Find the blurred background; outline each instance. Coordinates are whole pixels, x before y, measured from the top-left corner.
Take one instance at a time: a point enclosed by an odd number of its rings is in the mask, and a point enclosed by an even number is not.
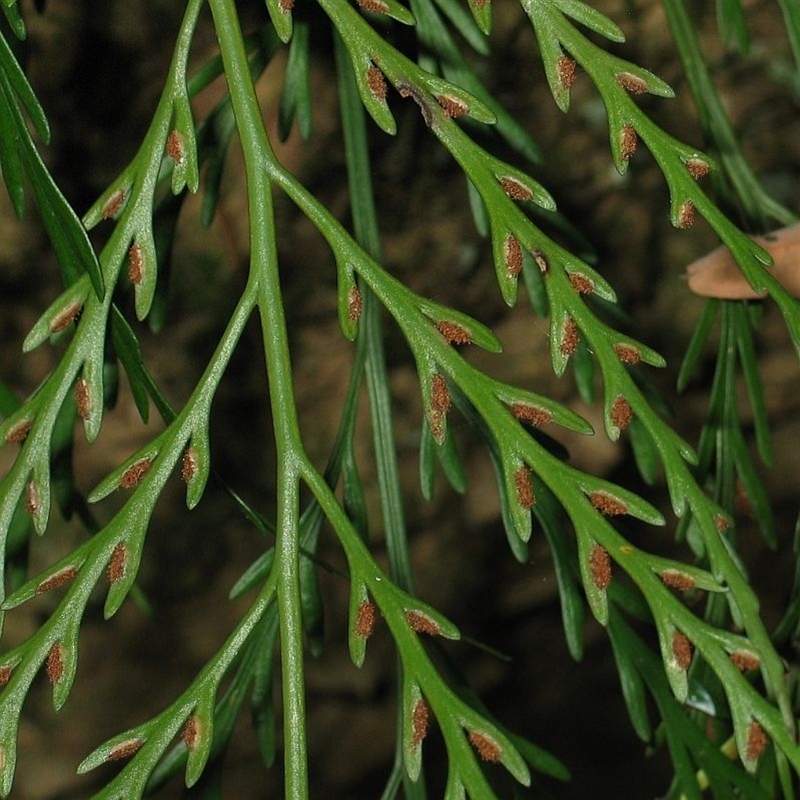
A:
[[[421,408],[414,366],[397,330],[387,325],[387,349],[417,593],[452,618],[465,634],[507,655],[504,661],[464,642],[447,649],[497,718],[560,757],[574,776],[568,785],[545,781],[534,796],[653,798],[667,791],[671,773],[663,751],[650,756],[629,725],[607,640],[598,625],[587,621],[584,664],[572,662],[564,642],[557,593],[546,543],[534,530],[529,564],[516,564],[507,547],[490,462],[459,418],[453,418],[470,488],[462,498],[440,481],[433,502],[421,501],[418,461]],[[58,800],[88,797],[113,770],[77,777],[76,764],[105,738],[160,711],[182,691],[235,625],[249,599],[228,603],[228,590],[266,544],[224,493],[212,486],[196,511],[187,513],[178,475],[158,505],[145,550],[139,582],[153,609],[149,615],[130,600],[111,622],[102,622],[102,590],[86,616],[75,688],[63,710],[55,715],[44,677],[31,694],[22,723],[15,799]],[[703,221],[683,233],[670,227],[666,184],[643,146],[623,178],[612,168],[603,106],[585,74],[578,74],[569,115],[558,112],[546,86],[530,24],[516,3],[496,3],[492,40],[494,59],[480,71],[488,87],[529,130],[545,155],[532,170],[597,253],[596,267],[615,287],[635,334],[668,358],[667,369],[646,371],[673,408],[675,426],[694,445],[704,416],[713,351],[684,396],[674,394],[676,370],[704,301],[691,295],[681,277],[686,264],[718,244]],[[29,75],[50,120],[54,138],[43,154],[67,198],[81,215],[137,151],[162,88],[184,4],[168,0],[48,0],[42,15],[23,2],[31,35],[24,49]],[[580,402],[571,375],[556,381],[550,365],[547,322],[533,316],[526,298],[507,311],[495,284],[489,243],[478,236],[469,212],[463,176],[423,127],[415,104],[397,101],[398,136],[386,137],[373,127],[374,176],[386,267],[415,291],[468,312],[494,328],[506,348],[502,357],[471,352],[470,358],[497,377],[566,402],[602,431],[601,410]],[[361,671],[351,665],[346,646],[347,584],[324,571],[326,645],[321,657],[307,659],[312,796],[357,800],[378,798],[392,763],[394,734],[394,650],[379,625]],[[207,230],[198,226],[199,199],[187,199],[179,221],[165,328],[157,335],[137,324],[147,364],[174,407],[181,407],[205,365],[247,276],[247,224],[242,165],[234,140],[216,219]],[[800,123],[797,76],[775,2],[745,2],[753,45],[747,59],[725,50],[718,39],[712,2],[693,11],[715,79],[747,155],[771,192],[790,209],[800,209]],[[278,195],[281,259],[301,420],[310,453],[322,466],[334,436],[353,348],[338,333],[333,259],[311,225]],[[740,532],[772,625],[788,593],[793,569],[789,554],[800,486],[800,370],[778,314],[767,303],[760,339],[762,373],[774,438],[774,468],[766,478],[784,541],[779,555],[767,550],[743,508]],[[20,342],[60,289],[58,268],[32,203],[23,221],[16,221],[4,189],[0,191],[0,377],[23,399],[55,365],[61,348],[46,345],[23,358]],[[275,464],[259,330],[250,325],[214,405],[212,452],[216,469],[254,508],[270,514]],[[704,144],[659,3],[648,0],[599,0],[593,3],[623,27],[629,41],[615,50],[670,82],[675,100],[642,97],[639,101],[668,132],[702,149]],[[330,44],[318,37],[313,78],[314,138],[304,143],[295,132],[277,148],[281,159],[341,218],[347,220],[348,204]],[[106,414],[100,439],[91,449],[78,433],[74,459],[78,487],[86,492],[160,428],[155,408],[144,426],[122,380],[116,408]],[[281,798],[281,769],[261,767],[248,720],[242,720],[225,764],[224,798]],[[592,438],[562,437],[574,465],[641,489],[626,442],[611,445],[601,433]],[[31,570],[43,569],[87,536],[79,523],[54,517],[46,536],[32,544]],[[8,615],[3,649],[29,636],[58,600],[48,595]],[[285,57],[279,55],[258,84],[267,122],[274,134]],[[366,425],[361,449],[375,550],[381,552],[380,518]],[[206,12],[192,54],[197,65],[214,53],[215,36]],[[252,31],[267,20],[262,1],[239,2],[244,26]],[[434,730],[426,743],[426,764],[436,776],[445,754]],[[196,119],[212,108],[225,89],[219,80],[197,99]],[[669,528],[638,533],[652,550],[670,548]],[[327,531],[322,544],[323,559],[342,566],[342,555]],[[100,522],[109,519],[119,501],[112,498],[95,509]],[[663,487],[641,490],[667,510]],[[91,236],[100,247],[112,223],[103,223]],[[157,796],[182,797],[177,779]],[[0,449],[0,475],[16,452]]]

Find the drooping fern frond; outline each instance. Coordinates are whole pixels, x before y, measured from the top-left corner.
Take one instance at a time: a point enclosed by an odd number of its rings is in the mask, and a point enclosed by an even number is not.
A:
[[[249,321],[259,324],[277,473],[275,518],[266,519],[221,481],[249,520],[266,535],[264,552],[241,577],[230,594],[254,596],[235,628],[180,695],[157,715],[99,745],[77,768],[81,772],[127,758],[96,798],[141,797],[181,769],[190,788],[224,747],[249,693],[264,761],[271,762],[278,746],[272,684],[281,687],[284,796],[309,797],[305,658],[319,646],[318,542],[326,523],[343,553],[349,587],[348,648],[355,667],[364,665],[373,628],[382,619],[396,648],[398,667],[395,765],[383,796],[425,797],[423,741],[435,720],[447,752],[444,797],[498,798],[497,778],[482,762],[497,762],[522,787],[540,772],[563,779],[567,771],[552,756],[508,729],[443,670],[439,641],[461,637],[458,625],[415,593],[382,338],[382,314],[401,335],[415,364],[423,413],[419,421],[423,495],[431,496],[438,462],[459,492],[468,489],[451,423],[460,414],[490,455],[512,557],[525,562],[529,539],[541,528],[552,550],[569,650],[582,654],[583,595],[594,618],[607,628],[634,728],[648,743],[657,739],[650,715],[656,711],[675,766],[675,793],[700,799],[704,785],[760,796],[776,773],[787,798],[800,763],[787,668],[773,643],[733,539],[732,477],[739,476],[772,541],[778,540],[766,493],[751,464],[734,394],[736,369],[742,369],[755,415],[757,444],[766,456],[768,434],[749,309],[725,304],[717,373],[711,395],[712,417],[695,450],[673,427],[641,380],[645,368],[666,366],[663,357],[601,310],[618,302],[602,263],[594,265],[548,233],[541,214],[557,215],[555,193],[532,175],[540,151],[524,128],[496,101],[461,50],[459,36],[482,57],[490,54],[491,3],[471,0],[468,11],[454,0],[370,1],[318,0],[314,12],[296,18],[291,1],[267,0],[263,29],[245,37],[234,0],[207,0],[219,56],[190,70],[190,55],[205,2],[188,0],[158,105],[138,150],[79,222],[49,175],[27,125],[47,143],[46,115],[0,30],[0,164],[15,212],[22,215],[26,175],[62,269],[63,288],[21,344],[26,353],[55,340],[66,342],[55,368],[27,400],[0,392],[0,442],[19,449],[0,485],[0,564],[8,565],[32,532],[49,533],[55,461],[62,436],[80,424],[89,443],[97,442],[107,404],[104,378],[110,358],[123,366],[142,419],[154,404],[165,427],[114,468],[85,497],[90,504],[123,493],[119,509],[82,544],[1,595],[3,615],[53,589],[65,589],[34,633],[0,655],[0,795],[12,792],[24,703],[38,673],[48,675],[56,710],[66,704],[79,666],[79,636],[91,596],[103,586],[105,619],[112,618],[133,591],[152,531],[151,515],[171,476],[180,473],[194,515],[216,467],[211,447],[212,405]],[[602,432],[546,392],[497,379],[469,359],[472,345],[502,357],[503,344],[493,330],[473,315],[418,293],[394,276],[382,256],[370,165],[370,139],[398,132],[397,109],[411,106],[431,146],[440,146],[465,177],[464,197],[488,236],[498,293],[509,307],[517,302],[520,280],[534,307],[548,314],[550,362],[559,379],[578,352],[602,392]],[[800,341],[800,312],[796,298],[769,272],[770,256],[722,211],[710,173],[735,174],[743,162],[728,151],[715,159],[664,130],[636,99],[644,93],[670,99],[673,90],[653,73],[601,47],[625,42],[622,27],[581,0],[522,0],[556,108],[568,113],[577,70],[589,79],[606,109],[612,165],[625,174],[641,142],[652,154],[669,194],[671,223],[685,230],[701,215],[730,249],[750,285],[777,305],[796,347]],[[175,224],[185,194],[202,191],[204,222],[214,217],[228,150],[238,146],[244,160],[249,237],[247,277],[230,318],[190,396],[174,410],[145,363],[135,325],[147,319],[160,328]],[[324,469],[313,462],[299,424],[275,203],[276,194],[289,199],[325,240],[335,262],[338,326],[355,351],[338,433]],[[288,47],[283,92],[275,110],[281,136],[295,123],[304,137],[312,136],[311,48],[322,34],[333,39],[352,218],[348,225],[279,160],[256,86],[269,61]],[[642,492],[571,465],[541,434],[552,427],[617,440],[629,434],[646,480],[662,472],[679,537],[692,545],[684,560],[641,545],[626,523],[663,531],[667,518]],[[354,443],[361,390],[368,396],[387,558],[384,564],[369,539],[370,522]],[[728,759],[722,745],[706,745],[691,712],[702,692],[711,695],[740,763]],[[695,52],[680,2],[663,1],[699,101],[712,90],[690,55]],[[221,75],[228,90],[206,118],[196,121],[192,101]],[[718,306],[712,301],[690,346],[681,382],[694,367]],[[729,133],[720,109],[711,110],[705,131],[717,146]],[[0,0],[17,36],[25,32],[16,2]],[[96,257],[87,232],[104,224],[111,234]],[[781,221],[788,214],[759,193],[758,212]],[[642,643],[628,617],[648,625],[658,650]],[[744,41],[736,13],[725,35]]]

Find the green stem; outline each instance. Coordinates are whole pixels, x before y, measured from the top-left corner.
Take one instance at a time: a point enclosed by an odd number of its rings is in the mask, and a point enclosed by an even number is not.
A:
[[[373,429],[374,445],[390,572],[394,583],[411,593],[413,585],[400,485],[398,465],[391,409],[391,400],[383,346],[379,301],[364,281],[359,280],[364,303],[359,332],[359,351],[365,351],[367,385]],[[358,93],[349,56],[340,35],[334,34],[336,62],[351,202],[351,213],[355,237],[374,260],[380,260],[380,239],[373,192],[364,111]],[[395,797],[402,783],[406,799],[425,798],[425,780],[410,781],[405,768],[403,748],[403,709],[401,705],[397,711],[395,756],[392,772],[382,795],[382,800]],[[398,689],[401,693],[404,679],[402,660],[398,657]]]
[[[303,451],[294,398],[286,322],[279,278],[274,216],[270,180],[265,169],[266,162],[274,159],[250,73],[243,37],[233,0],[211,0],[211,6],[244,157],[248,196],[251,257],[251,278],[256,284],[274,426],[278,471],[277,488],[278,500],[276,538],[277,599],[280,623],[285,752],[285,797],[302,800],[308,796],[308,775],[305,715],[303,640],[299,572],[299,466],[307,460]]]
[[[731,514],[734,510],[736,474],[730,440],[732,427],[738,426],[738,415],[736,389],[736,351],[734,310],[731,303],[722,303],[722,332],[718,355],[719,390],[716,394],[717,421],[716,444],[716,472],[714,493],[716,502]]]
[[[393,580],[407,591],[412,592],[412,579],[401,493],[398,463],[395,444],[388,376],[385,360],[379,301],[362,280],[363,310],[360,322],[360,338],[366,347],[366,372],[379,484],[390,569]],[[373,194],[363,106],[360,101],[346,48],[337,33],[335,40],[337,72],[342,109],[343,129],[347,159],[352,219],[356,240],[375,261],[380,262],[380,241]]]

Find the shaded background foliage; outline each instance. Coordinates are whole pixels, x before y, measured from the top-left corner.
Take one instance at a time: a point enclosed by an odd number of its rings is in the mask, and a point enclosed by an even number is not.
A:
[[[663,752],[648,759],[627,720],[607,639],[589,620],[584,665],[572,663],[564,643],[554,578],[545,544],[533,541],[529,566],[509,559],[488,459],[463,427],[457,431],[471,485],[466,497],[454,496],[442,482],[432,503],[419,502],[417,448],[421,411],[414,367],[399,335],[389,330],[389,351],[402,471],[418,594],[454,620],[465,633],[509,655],[507,663],[463,642],[450,649],[496,716],[557,754],[574,774],[571,784],[547,787],[560,797],[650,797],[667,789],[670,772]],[[44,684],[31,695],[20,733],[20,763],[14,796],[32,799],[85,797],[101,775],[73,777],[78,761],[104,738],[158,711],[179,692],[231,629],[242,608],[225,600],[232,582],[262,549],[261,539],[220,491],[209,491],[200,513],[187,515],[177,479],[158,505],[139,580],[154,608],[150,617],[130,602],[110,625],[102,622],[101,599],[83,629],[79,673],[66,710],[56,716]],[[637,152],[627,176],[618,176],[609,157],[604,112],[594,89],[579,74],[568,116],[556,111],[542,74],[531,27],[515,3],[496,7],[488,86],[531,132],[546,156],[533,174],[552,190],[561,209],[585,234],[643,340],[668,357],[668,369],[652,376],[675,407],[677,429],[693,444],[704,413],[711,360],[681,399],[674,394],[675,371],[703,301],[690,295],[681,275],[684,265],[717,243],[705,224],[680,233],[669,224],[667,189],[648,154]],[[84,211],[135,150],[156,103],[182,8],[166,0],[48,1],[45,15],[29,14],[28,72],[53,125],[53,142],[46,152],[50,168],[77,212]],[[473,358],[497,377],[565,401],[601,429],[600,410],[581,403],[570,378],[552,378],[546,323],[530,319],[525,301],[508,313],[496,287],[489,244],[478,237],[464,203],[464,182],[459,171],[428,137],[415,108],[398,106],[399,135],[391,139],[374,130],[375,182],[386,265],[415,291],[459,308],[493,326],[507,349],[502,360],[481,352]],[[324,575],[326,650],[308,664],[310,758],[313,796],[374,798],[392,756],[393,649],[389,637],[379,631],[360,672],[351,665],[345,644],[347,585],[333,574]],[[157,345],[140,326],[146,361],[175,406],[186,399],[246,278],[247,230],[239,155],[232,147],[217,219],[209,230],[197,228],[198,200],[190,197],[181,213],[167,323]],[[747,3],[753,50],[745,60],[720,44],[711,3],[694,11],[713,74],[747,155],[773,194],[789,208],[800,208],[800,122],[797,81],[775,3]],[[321,460],[334,435],[351,348],[339,335],[333,262],[322,241],[284,199],[279,199],[283,269],[301,421],[311,454]],[[60,288],[57,267],[33,207],[20,224],[0,192],[0,371],[20,397],[29,394],[57,360],[58,349],[41,348],[22,359],[17,344]],[[271,508],[263,489],[275,469],[262,371],[258,369],[259,335],[253,327],[239,349],[214,407],[212,450],[218,471],[259,509]],[[774,437],[774,466],[767,483],[787,553],[800,492],[800,373],[778,313],[769,307],[760,337],[762,372]],[[620,23],[628,36],[624,54],[672,83],[677,99],[644,98],[648,111],[669,131],[701,148],[702,140],[660,6],[646,0],[605,0],[595,5]],[[315,138],[303,144],[295,130],[278,153],[333,210],[347,211],[345,174],[328,45],[319,41],[314,59]],[[78,485],[86,491],[142,442],[146,434],[124,386],[94,448],[77,438],[75,457]],[[281,797],[279,769],[265,775],[244,720],[226,765],[225,797]],[[759,588],[764,587],[767,623],[774,622],[791,584],[792,560],[763,556],[761,539],[747,534],[745,503],[738,525]],[[562,437],[576,466],[635,487],[636,479],[625,444],[610,444],[602,434],[588,439]],[[84,535],[78,522],[60,522],[34,549],[35,567],[51,563]],[[10,644],[27,636],[51,600],[44,598],[8,616]],[[281,59],[258,84],[266,114],[274,131]],[[206,23],[193,53],[199,59],[214,49],[213,30]],[[265,21],[263,2],[240,3],[250,26]],[[375,486],[366,478],[372,520],[379,520]],[[321,556],[341,566],[339,548],[327,542]],[[198,100],[210,106],[223,91],[220,83]],[[433,735],[425,761],[435,765],[438,743]],[[175,781],[160,796],[182,796]],[[0,450],[0,473],[10,455]]]

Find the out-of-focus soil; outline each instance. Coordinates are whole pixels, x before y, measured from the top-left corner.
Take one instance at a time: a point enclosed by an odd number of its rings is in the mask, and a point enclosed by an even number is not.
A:
[[[418,594],[450,616],[469,635],[509,655],[508,664],[464,643],[450,650],[496,717],[561,757],[574,776],[571,784],[544,784],[560,798],[649,798],[667,790],[670,772],[663,754],[648,758],[627,721],[607,641],[598,626],[588,622],[584,664],[573,663],[564,644],[555,582],[546,545],[534,532],[530,564],[517,565],[507,549],[489,460],[463,428],[457,431],[469,478],[469,493],[458,497],[440,481],[433,503],[421,502],[417,451],[421,414],[416,373],[397,331],[386,330],[402,478]],[[140,582],[154,609],[149,617],[130,601],[111,622],[103,622],[100,595],[83,628],[78,677],[66,707],[54,714],[44,679],[31,695],[21,727],[17,782],[12,798],[50,800],[88,797],[99,776],[75,777],[75,767],[102,739],[159,711],[178,695],[233,628],[247,601],[227,602],[228,589],[265,544],[222,492],[212,487],[196,512],[186,512],[178,479],[159,503],[146,546]],[[561,209],[585,233],[598,255],[597,267],[614,285],[639,337],[668,357],[668,369],[652,377],[680,410],[675,423],[693,444],[704,415],[707,386],[699,379],[681,399],[672,390],[683,350],[702,306],[680,279],[684,265],[717,244],[704,223],[682,233],[670,227],[665,182],[642,147],[624,178],[612,170],[603,108],[587,77],[579,74],[568,115],[557,112],[545,84],[531,28],[515,3],[497,4],[492,42],[498,56],[486,76],[487,84],[531,132],[545,156],[532,172],[554,193]],[[53,142],[43,152],[69,200],[82,212],[133,155],[147,127],[169,59],[182,4],[136,0],[48,1],[44,15],[29,11],[31,37],[26,49],[32,80],[53,125]],[[502,356],[473,355],[492,374],[571,405],[602,430],[600,411],[579,401],[571,377],[556,380],[549,363],[547,322],[531,316],[526,299],[509,312],[497,292],[488,244],[477,235],[468,211],[463,178],[420,123],[416,105],[396,104],[399,134],[392,140],[373,129],[375,181],[387,268],[419,293],[465,310],[493,327],[506,348]],[[346,587],[340,577],[321,575],[326,609],[326,650],[308,661],[310,758],[313,797],[364,799],[377,798],[391,764],[394,734],[394,653],[386,631],[377,631],[362,670],[352,668],[346,649]],[[187,200],[179,228],[168,321],[158,337],[139,325],[147,363],[170,400],[179,407],[205,365],[246,277],[247,229],[242,168],[234,142],[217,219],[208,231],[197,227],[199,200]],[[785,73],[794,69],[776,3],[748,2],[752,55],[744,60],[719,45],[711,6],[698,14],[698,24],[727,109],[754,166],[777,198],[793,209],[800,207],[800,115]],[[338,333],[333,260],[311,225],[279,196],[280,245],[301,420],[311,453],[321,466],[335,433],[352,348]],[[0,377],[24,398],[51,369],[60,350],[47,346],[22,357],[20,342],[59,289],[57,266],[33,207],[20,223],[0,190]],[[268,515],[275,465],[257,325],[249,327],[214,406],[213,451],[216,468],[246,499]],[[799,497],[800,371],[777,312],[767,306],[759,344],[775,449],[768,485],[787,548]],[[659,4],[642,0],[595,2],[624,28],[629,42],[617,51],[663,76],[676,89],[676,100],[641,99],[669,132],[702,148],[703,142]],[[313,78],[315,138],[304,144],[294,132],[278,149],[281,158],[344,220],[348,214],[331,60],[322,45]],[[117,407],[107,414],[98,444],[76,449],[78,485],[86,491],[158,429],[157,419],[143,426],[123,383]],[[280,769],[262,769],[246,720],[241,722],[227,763],[223,796],[242,799],[282,797]],[[613,445],[600,435],[569,439],[570,457],[582,469],[634,482],[626,444]],[[58,521],[34,547],[32,569],[53,562],[84,535],[77,523]],[[12,644],[33,632],[55,601],[44,597],[8,617],[6,637]],[[788,592],[790,572],[753,542],[757,582],[762,563],[776,603]],[[259,84],[269,126],[274,132],[282,66],[276,63]],[[366,429],[362,454],[375,547],[380,548],[380,521]],[[201,62],[214,48],[213,32],[206,17],[193,56]],[[248,26],[264,21],[263,3],[239,3]],[[217,84],[198,99],[198,116],[221,96]],[[426,752],[432,767],[444,757],[435,734]],[[333,541],[325,540],[322,555],[337,565],[343,561]],[[669,528],[651,533],[662,549],[669,542]],[[7,447],[0,452],[0,475],[14,455]],[[175,781],[158,796],[180,797]]]

